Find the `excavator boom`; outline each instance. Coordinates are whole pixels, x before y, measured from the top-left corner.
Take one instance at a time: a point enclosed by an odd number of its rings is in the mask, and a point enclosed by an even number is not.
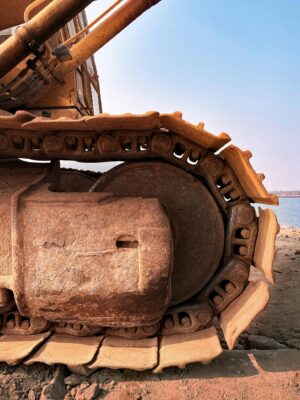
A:
[[[49,4],[30,20],[24,24],[6,41],[1,45],[0,50],[1,57],[0,60],[0,78],[2,77],[30,54],[37,52],[40,46],[64,25],[94,0],[66,0],[62,1],[58,0],[53,0]]]
[[[96,51],[102,47],[148,9],[161,0],[133,0],[117,1],[109,10],[113,11],[104,19],[93,31],[84,30],[85,34],[80,35],[80,31],[76,36],[77,40],[69,40],[69,45],[62,44],[50,49],[44,43],[76,15],[94,0],[79,1],[75,0],[67,0],[62,2],[58,0],[47,1],[43,0],[36,0],[40,7],[40,1],[46,6],[41,9],[34,6],[36,1],[25,10],[26,22],[17,29],[0,47],[0,85],[2,77],[2,90],[0,89],[0,98],[5,98],[0,107],[8,111],[34,104],[43,97],[57,85],[64,85],[66,77],[92,57]],[[10,76],[19,64],[18,77],[22,77],[17,84],[15,74]],[[32,84],[33,80],[39,80],[39,89],[35,90]],[[26,84],[26,91],[20,93]],[[15,89],[13,93],[11,86]],[[120,4],[119,8],[115,7]],[[32,14],[32,18],[28,17]]]

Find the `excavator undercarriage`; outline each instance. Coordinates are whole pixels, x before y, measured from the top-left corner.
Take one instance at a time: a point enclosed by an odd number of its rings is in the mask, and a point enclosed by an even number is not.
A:
[[[96,343],[92,359],[100,346],[95,366],[103,365],[102,352],[109,358],[109,349],[113,349],[113,362],[105,366],[139,369],[156,367],[156,372],[169,365],[182,366],[195,361],[205,362],[219,354],[221,349],[214,323],[218,317],[229,347],[233,347],[239,335],[250,323],[253,317],[266,306],[268,299],[268,286],[263,280],[249,283],[249,271],[252,264],[261,270],[267,279],[271,280],[275,238],[278,228],[275,215],[271,210],[260,210],[259,219],[250,202],[275,203],[277,199],[266,192],[261,182],[261,177],[254,172],[249,162],[250,155],[233,146],[220,150],[231,139],[226,135],[215,136],[183,120],[180,114],[163,115],[153,112],[140,116],[130,115],[118,116],[102,115],[75,120],[50,120],[19,111],[15,116],[1,116],[0,123],[3,132],[0,138],[1,173],[1,217],[4,222],[1,232],[1,326],[0,351],[9,338],[19,339],[14,356],[19,361],[18,347],[25,341],[27,345],[26,357],[39,345],[45,342],[26,362],[42,361],[50,364],[47,348],[63,340],[64,348]],[[59,159],[86,161],[126,161],[111,170],[98,176],[84,172],[67,171],[59,167]],[[132,345],[134,349],[145,349],[144,368],[120,363],[124,352],[128,355]],[[23,162],[16,159],[27,158],[43,161],[52,160],[50,164]],[[199,349],[207,342],[209,354],[207,360]],[[158,343],[160,350],[159,364],[157,356]],[[64,352],[59,351],[63,363]]]
[[[223,352],[219,340],[223,334],[229,349],[233,349],[239,336],[268,304],[268,284],[273,282],[272,267],[278,223],[272,210],[259,210],[259,216],[252,203],[277,205],[277,197],[267,192],[262,183],[264,176],[255,172],[250,163],[251,153],[228,144],[231,139],[225,132],[217,136],[206,131],[203,124],[193,125],[183,119],[181,113],[167,114],[151,112],[141,115],[126,114],[115,116],[108,114],[95,115],[96,101],[101,105],[100,94],[93,54],[158,0],[119,0],[98,18],[101,22],[93,31],[81,12],[92,0],[37,0],[23,2],[24,23],[0,45],[0,305],[0,361],[13,365],[20,363],[66,364],[73,371],[91,371],[102,367],[160,371],[169,366],[183,367],[192,362],[209,362]],[[60,160],[100,163],[114,161],[120,163],[106,173],[64,169]],[[20,10],[8,19],[0,18],[0,29],[22,23]],[[260,270],[262,279],[254,281],[250,276],[251,267]],[[21,7],[19,0],[13,0],[9,9]]]

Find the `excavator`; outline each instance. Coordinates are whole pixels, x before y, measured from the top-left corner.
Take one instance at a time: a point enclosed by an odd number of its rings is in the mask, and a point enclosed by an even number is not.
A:
[[[205,130],[204,124],[194,125],[184,120],[181,112],[113,115],[102,112],[100,90],[94,54],[160,0],[118,0],[89,24],[84,10],[93,0],[11,0],[1,7],[0,27],[0,361],[12,365],[26,363],[64,364],[74,371],[93,371],[99,368],[149,370],[158,373],[171,366],[182,368],[191,363],[208,363],[221,354],[223,340],[230,351],[234,348],[239,336],[269,303],[269,286],[274,281],[272,267],[275,251],[275,241],[279,228],[275,214],[271,209],[259,208],[258,212],[252,204],[278,205],[278,199],[263,186],[264,175],[255,172],[250,162],[251,153],[229,144],[231,137],[225,133],[215,135]],[[60,162],[69,160],[84,163],[118,162],[112,169],[102,173],[64,168]],[[251,278],[251,270],[256,269],[258,278]]]

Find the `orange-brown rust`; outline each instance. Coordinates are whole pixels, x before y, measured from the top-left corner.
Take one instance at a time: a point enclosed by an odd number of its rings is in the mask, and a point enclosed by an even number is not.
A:
[[[5,258],[1,257],[0,266],[5,276],[12,275],[11,286],[7,288],[13,290],[17,306],[22,315],[44,318],[50,321],[78,322],[99,326],[130,326],[149,325],[159,321],[169,304],[170,294],[170,281],[172,254],[172,239],[168,219],[157,199],[127,198],[116,199],[110,193],[63,193],[51,192],[45,184],[41,184],[48,172],[46,168],[44,172],[18,188],[16,180],[11,180],[5,195],[1,194],[1,206],[8,207],[11,219],[0,232],[0,242],[6,244],[11,235],[11,250],[1,248],[2,255],[6,254]],[[2,174],[5,174],[5,166],[2,166]],[[9,166],[6,170],[8,176]]]
[[[94,0],[63,0],[53,0],[52,2],[19,29],[5,42],[0,47],[0,52],[1,56],[0,63],[0,76],[1,78],[31,53],[37,51],[39,47],[65,24]]]
[[[0,27],[0,31],[8,28],[16,26],[24,22],[24,14],[25,10],[30,4],[34,2],[34,0],[12,0],[8,1],[5,1],[5,5],[1,4]]]
[[[2,86],[0,108],[7,110],[15,110],[21,107],[32,108],[36,114],[42,113],[55,117],[62,115],[78,118],[82,115],[89,115],[93,113],[102,111],[97,74],[91,74],[91,64],[96,71],[93,59],[94,53],[144,12],[160,0],[128,0],[92,31],[88,33],[88,24],[83,14],[80,20],[74,19],[74,26],[70,28],[69,24],[65,26],[72,18],[86,7],[92,0],[79,1],[75,0],[67,0],[63,2],[56,0],[51,2],[45,1],[33,3],[27,10],[25,17],[27,22],[19,27],[0,47],[0,75]],[[82,37],[69,50],[65,44],[72,39],[75,28],[75,35]],[[94,96],[98,96],[99,110],[94,109],[97,102]],[[76,68],[81,66],[80,70]]]

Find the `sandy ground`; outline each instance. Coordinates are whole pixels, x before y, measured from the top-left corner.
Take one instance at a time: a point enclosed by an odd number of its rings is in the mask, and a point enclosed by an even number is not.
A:
[[[64,367],[49,367],[41,365],[12,367],[0,363],[0,400],[17,400],[21,399],[38,400],[88,400],[105,398],[107,400],[145,400],[168,399],[173,400],[190,399],[267,400],[300,400],[300,272],[300,229],[282,228],[277,240],[277,254],[274,268],[276,283],[270,290],[271,298],[269,306],[257,319],[240,340],[236,350],[224,353],[210,365],[193,365],[182,371],[176,368],[169,369],[159,376],[146,372],[118,371],[100,370],[88,377],[74,377],[80,381],[66,385],[63,380],[71,373]],[[252,334],[274,339],[286,349],[280,350],[254,350],[244,343]],[[46,393],[44,388],[52,385],[54,376],[54,388]],[[60,381],[56,378],[60,374]]]
[[[275,284],[270,287],[270,301],[266,310],[258,317],[249,330],[252,333],[262,335],[273,338],[291,347],[297,347],[300,351],[300,229],[282,227],[277,239],[276,246],[276,256],[274,268]]]
[[[114,371],[104,369],[100,370],[88,377],[74,376],[82,380],[72,385],[64,385],[64,378],[71,373],[64,367],[48,367],[38,364],[30,367],[22,365],[14,368],[0,365],[0,399],[7,400],[29,399],[54,400],[91,400],[96,399],[117,400],[154,400],[159,399],[182,400],[187,399],[224,400],[300,400],[300,359],[298,350],[287,349],[274,351],[259,350],[247,351],[243,350],[225,351],[219,358],[209,365],[194,364],[183,370],[172,368],[166,370],[163,374],[155,375],[150,372],[140,373],[128,370]],[[62,375],[62,382],[56,382],[54,389],[45,395],[44,390],[51,385],[51,380],[58,372]]]

